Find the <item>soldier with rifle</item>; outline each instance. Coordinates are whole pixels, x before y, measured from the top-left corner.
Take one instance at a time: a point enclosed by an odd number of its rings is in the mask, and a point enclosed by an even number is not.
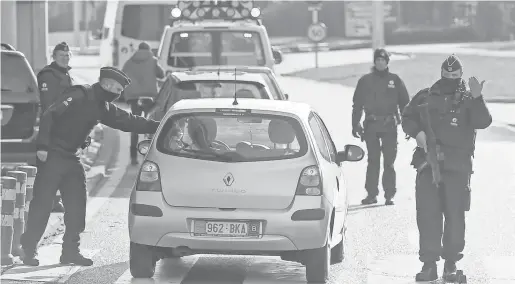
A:
[[[476,133],[477,129],[486,129],[492,122],[492,117],[483,99],[482,90],[485,81],[479,82],[476,77],[471,77],[468,81],[469,90],[462,78],[463,72],[462,64],[456,55],[451,55],[441,65],[441,78],[429,88],[419,91],[404,110],[402,117],[402,128],[409,137],[416,139],[417,147],[413,156],[412,165],[417,169],[416,190],[417,223],[420,237],[419,260],[424,263],[422,269],[416,276],[416,281],[432,281],[438,278],[436,262],[441,258],[445,259],[443,277],[446,281],[453,282],[457,281],[456,262],[462,259],[465,242],[465,212],[470,210],[470,179],[472,172],[472,159],[474,154]]]

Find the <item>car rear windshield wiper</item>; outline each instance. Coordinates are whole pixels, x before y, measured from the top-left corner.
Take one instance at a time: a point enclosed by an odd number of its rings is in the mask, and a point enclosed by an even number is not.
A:
[[[230,153],[232,154],[233,152],[222,153],[218,153],[213,151],[199,150],[191,149],[187,149],[183,148],[182,151],[183,151],[191,153],[196,153],[205,155],[213,157],[220,158],[225,161],[235,161],[236,156],[232,155],[227,155]]]
[[[12,92],[12,90],[10,89],[5,88],[1,88],[0,91]]]

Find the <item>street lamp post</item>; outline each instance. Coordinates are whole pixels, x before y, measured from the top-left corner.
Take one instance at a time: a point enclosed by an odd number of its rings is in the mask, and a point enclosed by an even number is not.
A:
[[[373,50],[384,47],[385,43],[384,36],[384,4],[382,0],[372,1],[372,17],[371,21],[372,23],[372,48]]]

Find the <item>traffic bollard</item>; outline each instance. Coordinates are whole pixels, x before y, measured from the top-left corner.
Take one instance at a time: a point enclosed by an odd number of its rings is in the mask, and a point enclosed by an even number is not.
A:
[[[21,236],[25,230],[25,212],[24,214],[25,208],[26,191],[27,173],[20,171],[9,171],[6,175],[16,179],[16,200],[13,218],[13,234],[12,253],[14,256],[18,256],[22,255],[22,251],[20,242]]]
[[[1,194],[2,203],[1,220],[1,261],[0,259],[2,265],[8,265],[13,264],[12,246],[13,242],[13,217],[15,209],[16,193],[16,179],[11,177],[3,176],[1,178],[2,189]]]
[[[28,215],[30,204],[33,198],[33,188],[35,179],[37,172],[37,167],[31,166],[18,166],[15,170],[20,171],[27,173],[26,194],[25,205],[24,216],[25,222],[25,226],[27,225]],[[26,231],[26,226],[25,229]]]

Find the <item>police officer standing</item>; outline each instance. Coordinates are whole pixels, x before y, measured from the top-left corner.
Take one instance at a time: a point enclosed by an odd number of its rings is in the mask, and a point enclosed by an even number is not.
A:
[[[64,219],[66,230],[63,238],[62,253],[59,261],[63,264],[74,264],[88,266],[93,264],[92,260],[84,257],[79,251],[80,235],[85,229],[85,220],[87,193],[86,188],[85,172],[79,156],[80,149],[86,147],[86,140],[93,127],[99,122],[116,129],[128,132],[135,132],[145,134],[154,133],[158,126],[159,122],[130,114],[114,105],[112,101],[118,98],[126,86],[130,84],[130,79],[122,72],[112,67],[105,67],[100,70],[100,81],[91,86],[86,85],[73,87],[64,93],[64,98],[51,105],[42,117],[37,142],[38,172],[34,186],[34,196],[30,205],[26,231],[21,238],[21,242],[24,253],[23,262],[27,265],[38,266],[39,262],[36,256],[37,245],[45,230],[51,210],[52,200],[58,188],[62,189],[62,195],[65,208]]]
[[[472,158],[474,153],[476,130],[486,128],[492,123],[492,118],[483,99],[482,92],[484,81],[480,83],[474,76],[468,80],[469,91],[465,82],[462,78],[463,72],[462,64],[456,56],[452,55],[443,62],[441,68],[441,78],[429,88],[421,90],[411,101],[404,111],[402,125],[404,132],[417,141],[417,147],[414,154],[412,164],[417,169],[416,186],[416,198],[417,220],[420,238],[419,260],[424,263],[422,270],[416,276],[416,281],[432,281],[438,278],[436,262],[442,257],[445,261],[443,273],[443,278],[447,281],[456,282],[456,264],[463,256],[462,252],[465,245],[465,212],[470,209],[470,177],[472,173]],[[427,166],[425,159],[427,150],[427,127],[421,117],[419,106],[424,103],[428,105],[432,129],[436,139],[440,154],[440,166],[442,182],[438,187],[433,182],[431,166]]]
[[[390,72],[388,67],[389,55],[385,49],[377,49],[374,53],[374,65],[371,72],[360,78],[356,87],[353,99],[352,126],[353,137],[360,138],[365,141],[368,153],[368,163],[365,187],[368,194],[366,198],[362,200],[362,204],[377,204],[381,151],[384,161],[382,182],[386,205],[393,205],[396,191],[396,175],[394,164],[397,153],[397,127],[399,123],[399,109],[402,111],[409,101],[409,96],[404,83],[398,75]],[[360,122],[364,111],[365,117],[362,127]]]
[[[53,62],[42,69],[37,75],[38,85],[40,93],[41,114],[48,109],[48,107],[58,99],[65,89],[72,86],[74,81],[68,72],[71,68],[69,65],[71,54],[69,47],[66,42],[61,42],[55,46],[52,54]],[[56,194],[53,211],[56,212],[64,212],[64,208],[62,204],[60,196]]]

